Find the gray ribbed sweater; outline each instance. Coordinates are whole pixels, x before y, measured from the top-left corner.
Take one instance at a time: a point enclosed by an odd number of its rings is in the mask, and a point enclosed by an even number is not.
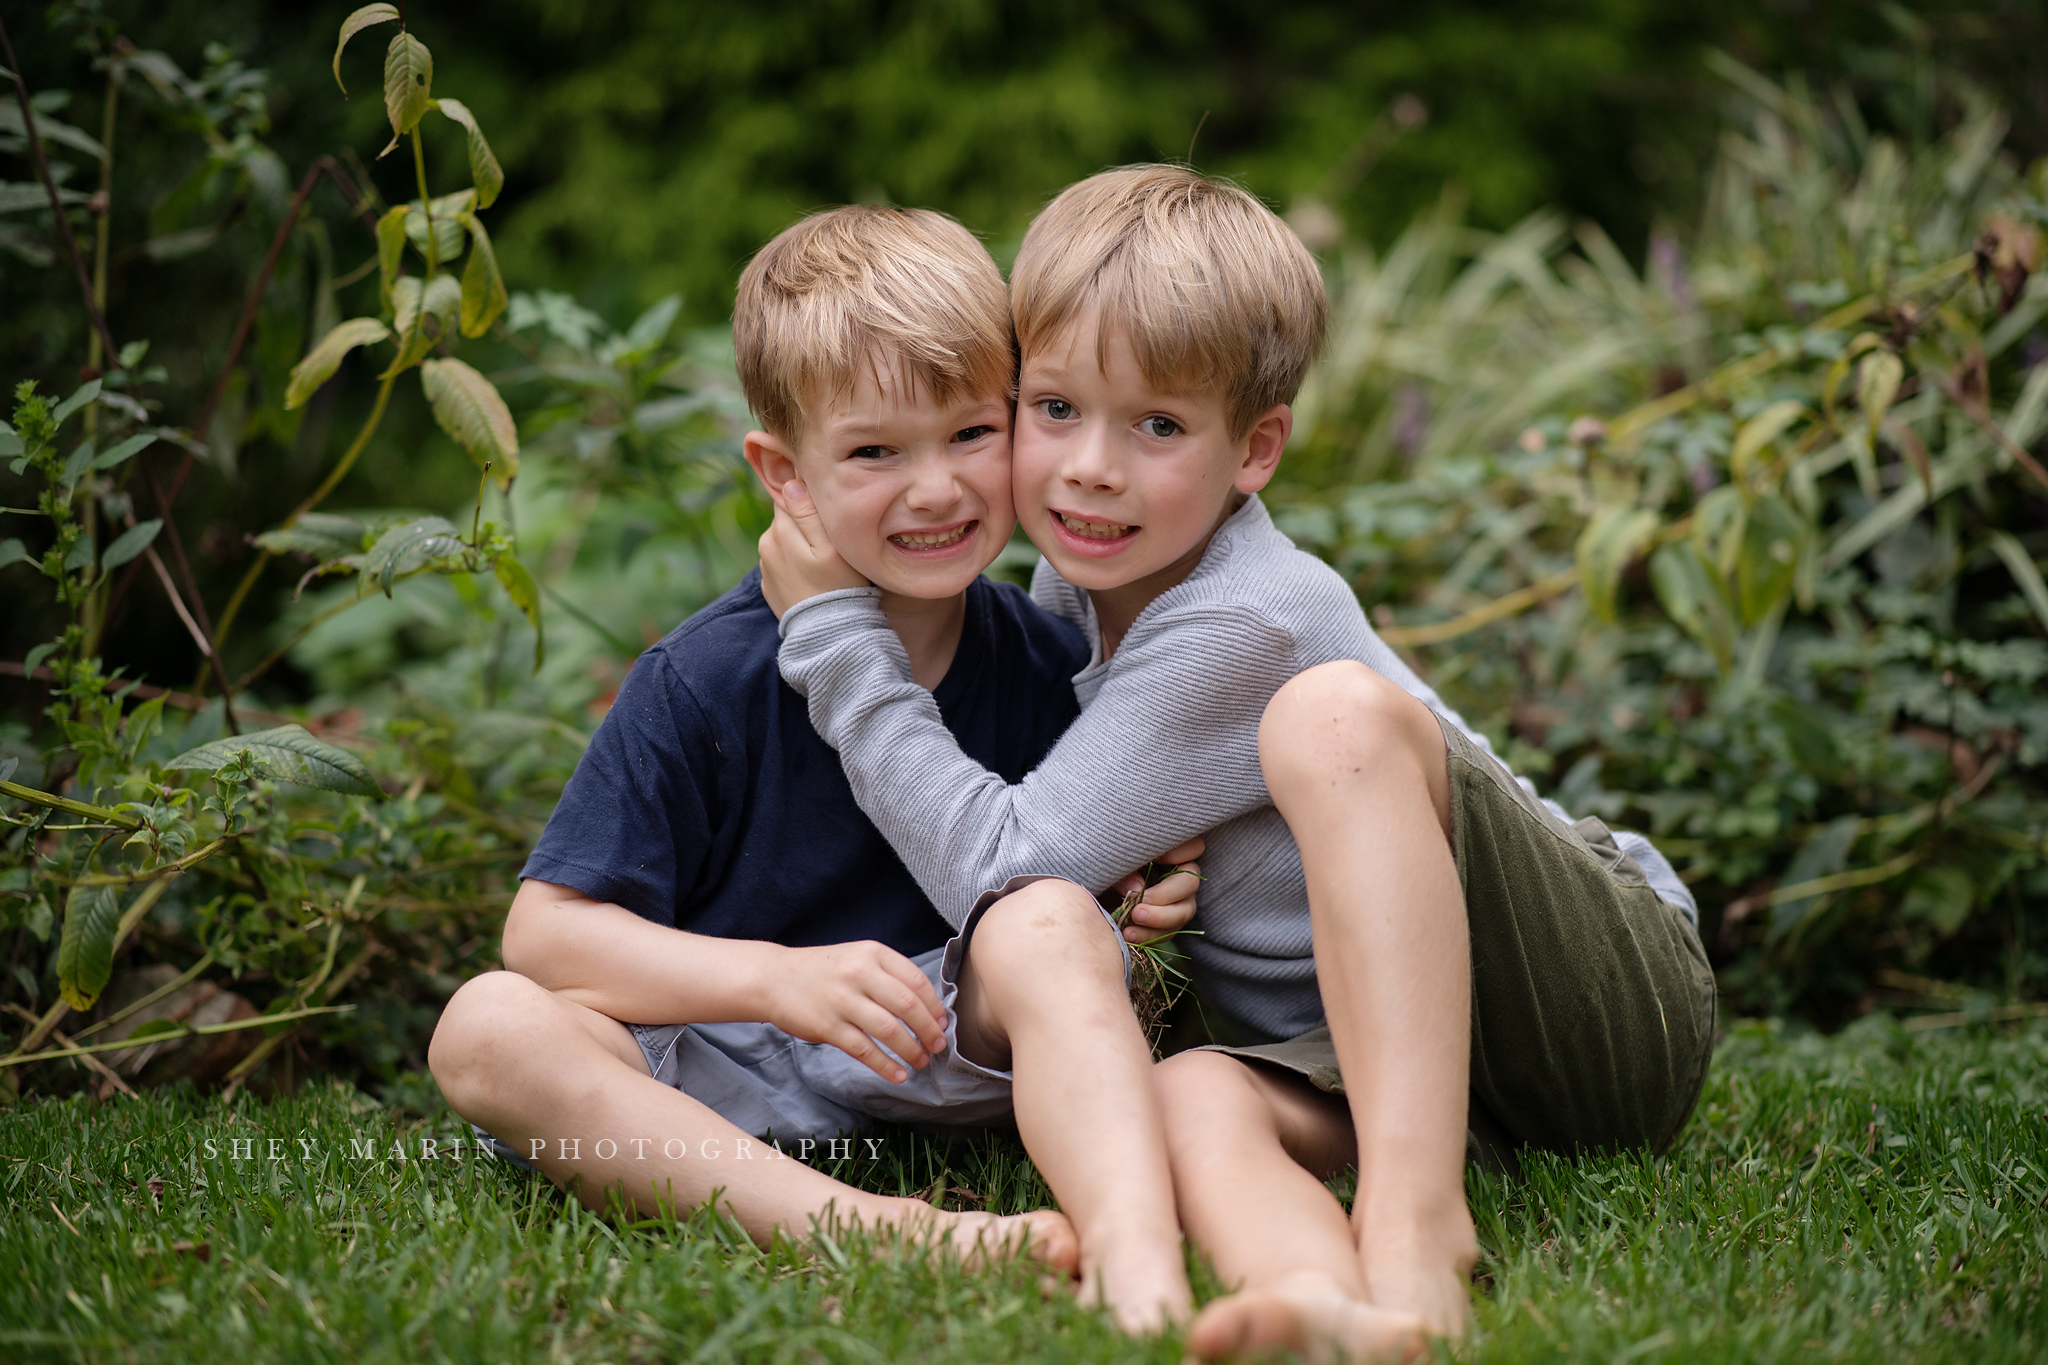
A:
[[[1034,599],[1096,641],[1096,658],[1073,680],[1083,712],[1040,766],[1013,787],[962,754],[927,691],[912,682],[909,660],[870,588],[827,593],[795,606],[782,621],[781,673],[807,700],[817,732],[841,755],[854,795],[942,914],[957,927],[982,891],[1021,873],[1054,873],[1099,892],[1149,859],[1197,834],[1208,838],[1196,930],[1187,942],[1198,989],[1250,1035],[1279,1040],[1313,1028],[1323,1016],[1314,971],[1307,892],[1298,852],[1263,783],[1257,745],[1259,719],[1272,695],[1297,672],[1334,659],[1360,660],[1428,705],[1491,754],[1491,749],[1374,633],[1351,590],[1333,569],[1291,544],[1255,496],[1222,525],[1191,576],[1147,605],[1106,663],[1090,599],[1042,563],[1033,584]],[[1660,896],[1696,920],[1693,900],[1666,860],[1639,834],[1617,833],[1617,842],[1641,867]]]

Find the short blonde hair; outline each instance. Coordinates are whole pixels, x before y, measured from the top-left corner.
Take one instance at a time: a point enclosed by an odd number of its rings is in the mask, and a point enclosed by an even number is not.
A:
[[[1237,186],[1173,165],[1135,165],[1104,171],[1067,188],[1040,213],[1026,234],[1012,274],[1012,306],[1018,342],[1025,355],[1054,339],[1092,304],[1098,307],[1096,358],[1105,365],[1112,335],[1127,337],[1146,381],[1169,393],[1223,389],[1234,438],[1242,437],[1261,412],[1294,399],[1324,340],[1328,308],[1318,264],[1293,232],[1258,199]]]
[[[943,404],[964,393],[1009,393],[1014,379],[1015,354],[1007,294],[1000,273],[981,243],[957,221],[931,210],[852,205],[809,216],[775,237],[749,263],[738,284],[733,327],[736,365],[746,400],[766,430],[794,444],[804,436],[807,402],[844,392],[857,382],[862,366],[877,367],[885,356],[901,364],[906,379]]]

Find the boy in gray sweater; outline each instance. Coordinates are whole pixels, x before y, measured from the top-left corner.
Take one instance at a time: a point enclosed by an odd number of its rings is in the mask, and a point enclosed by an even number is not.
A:
[[[1258,497],[1289,439],[1293,397],[1322,340],[1327,308],[1314,259],[1252,196],[1173,166],[1106,171],[1063,192],[1030,228],[1011,282],[1021,364],[1012,470],[1018,519],[1045,556],[1032,588],[1037,602],[1082,627],[1094,654],[1075,682],[1083,713],[1037,770],[1012,785],[963,755],[891,646],[881,614],[798,499],[763,540],[765,593],[783,617],[780,668],[845,766],[856,798],[949,919],[1015,874],[1052,874],[1099,893],[1148,849],[1207,833],[1206,880],[1191,953],[1198,987],[1236,1043],[1179,1054],[1156,1069],[1181,1220],[1235,1293],[1208,1306],[1190,1328],[1189,1347],[1208,1358],[1283,1347],[1345,1360],[1399,1356],[1464,1329],[1476,1243],[1462,1188],[1465,1158],[1507,1163],[1516,1147],[1664,1147],[1691,1112],[1710,1052],[1715,999],[1689,893],[1648,842],[1540,802],[1374,633],[1344,580],[1277,532]],[[1350,1218],[1320,1180],[1352,1161],[1360,1173]]]

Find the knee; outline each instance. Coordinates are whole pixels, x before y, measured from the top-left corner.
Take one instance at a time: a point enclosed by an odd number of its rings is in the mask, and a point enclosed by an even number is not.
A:
[[[493,971],[469,980],[454,993],[437,1024],[428,1051],[429,1069],[451,1103],[462,1110],[458,1092],[470,1090],[489,1076],[506,1056],[520,1046],[515,1037],[534,1016],[536,997],[547,993],[528,978],[509,971]]]
[[[1260,756],[1268,788],[1283,789],[1327,776],[1334,768],[1371,773],[1409,771],[1415,762],[1443,767],[1444,742],[1439,724],[1426,706],[1395,683],[1361,663],[1347,660],[1323,664],[1298,674],[1276,692],[1262,716],[1259,733]]]
[[[1255,1118],[1267,1109],[1245,1063],[1224,1053],[1197,1050],[1173,1054],[1156,1065],[1153,1072],[1170,1151],[1208,1146],[1221,1130]]]
[[[1003,898],[984,912],[974,929],[971,951],[985,973],[1012,977],[1043,972],[1070,972],[1078,965],[1090,964],[1113,969],[1121,980],[1122,954],[1113,930],[1093,897],[1076,883],[1050,877],[1031,884]]]

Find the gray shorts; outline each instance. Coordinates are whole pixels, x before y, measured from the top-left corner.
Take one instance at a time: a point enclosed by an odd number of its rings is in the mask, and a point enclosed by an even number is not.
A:
[[[1024,874],[980,896],[957,934],[943,946],[911,959],[932,983],[947,1014],[946,1049],[902,1082],[893,1084],[834,1045],[805,1042],[768,1023],[629,1024],[653,1077],[701,1102],[744,1131],[782,1141],[827,1138],[857,1133],[877,1122],[922,1126],[973,1127],[1006,1121],[1011,1113],[1011,1073],[980,1066],[960,1054],[957,1001],[969,941],[981,917],[997,900],[1043,877]],[[478,1141],[488,1141],[500,1156],[519,1162],[519,1155],[478,1129]],[[1118,934],[1128,976],[1130,950]]]

